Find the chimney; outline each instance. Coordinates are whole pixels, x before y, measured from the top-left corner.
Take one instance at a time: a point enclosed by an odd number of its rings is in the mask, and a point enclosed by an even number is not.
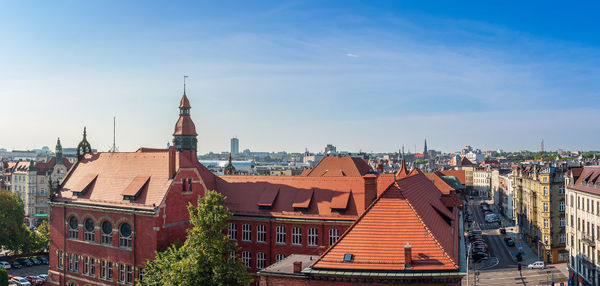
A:
[[[169,149],[168,153],[169,159],[169,167],[168,172],[169,178],[173,178],[175,174],[176,170],[176,161],[175,163],[176,157],[176,150],[175,146],[170,146]]]
[[[409,269],[411,268],[412,258],[412,248],[408,242],[407,243],[404,247],[404,251],[405,269]]]
[[[364,210],[366,210],[377,197],[377,176],[374,174],[367,174],[363,176],[365,185],[364,190]]]
[[[302,270],[302,262],[298,261],[294,261],[296,262],[293,262],[293,267],[294,273],[300,273]]]

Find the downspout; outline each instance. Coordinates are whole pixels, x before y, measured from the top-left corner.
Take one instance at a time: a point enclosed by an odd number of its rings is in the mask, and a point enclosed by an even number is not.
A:
[[[62,281],[63,285],[66,285],[66,268],[65,261],[64,257],[66,253],[66,244],[67,236],[65,222],[66,224],[66,205],[63,205],[63,224],[62,222],[63,228],[63,253],[61,253],[61,257],[58,262],[60,263],[60,259],[62,258],[63,263],[62,267],[63,273]]]
[[[133,254],[132,277],[131,276],[132,281],[132,285],[135,285],[135,282],[136,280],[134,276],[136,267],[136,251],[137,233],[136,229],[137,229],[136,219],[136,215],[134,211],[133,216],[133,222],[134,228],[133,237],[132,250]],[[139,274],[139,269],[138,272]]]
[[[271,264],[273,264],[273,260],[272,262],[273,257],[272,256],[273,252],[272,239],[272,219],[269,219],[269,259]]]

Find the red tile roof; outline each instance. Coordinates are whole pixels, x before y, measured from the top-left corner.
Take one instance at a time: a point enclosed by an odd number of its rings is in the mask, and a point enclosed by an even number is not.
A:
[[[186,115],[181,115],[176,123],[173,135],[191,135],[195,136],[197,135],[194,122],[192,120],[190,116]]]
[[[593,194],[600,195],[600,166],[584,166],[582,171],[576,182],[569,187],[573,189]]]
[[[373,170],[362,158],[347,156],[329,156],[323,158],[314,168],[302,173],[303,176],[314,177],[338,177],[342,176],[353,177],[360,177]]]
[[[54,167],[56,164],[56,157],[52,157],[47,161],[49,162],[36,162],[35,164],[38,174],[46,174],[46,172],[51,171]],[[62,158],[62,162],[65,167],[69,170],[73,164],[67,159],[66,158]]]
[[[355,220],[368,206],[364,206],[365,194],[365,179],[361,177],[311,177],[289,176],[219,176],[216,182],[218,191],[226,196],[226,205],[236,215],[317,219],[334,219]],[[338,196],[349,196],[344,214],[340,214],[331,210],[339,208],[343,199]],[[294,208],[304,208],[300,210]]]
[[[438,174],[434,173],[425,173],[424,175],[430,180],[431,180],[438,189],[444,194],[449,194],[453,191],[457,191],[456,190],[445,182]]]
[[[458,269],[458,235],[456,226],[458,222],[454,221],[454,227],[449,224],[446,219],[457,219],[444,205],[441,200],[441,194],[435,187],[424,175],[418,173],[399,180],[395,184],[390,186],[344,234],[341,238],[322,255],[311,267],[315,269],[381,270],[405,271],[404,247],[408,242],[412,247],[412,261],[411,270],[431,270]],[[343,262],[344,254],[354,254],[353,262]]]
[[[466,186],[466,171],[464,170],[443,170],[445,171],[440,171],[443,175],[448,176],[454,176],[458,178],[461,184]]]

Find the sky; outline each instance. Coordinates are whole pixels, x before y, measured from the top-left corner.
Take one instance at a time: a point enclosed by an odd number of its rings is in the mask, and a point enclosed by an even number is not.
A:
[[[321,152],[327,143],[346,151],[393,152],[402,147],[420,152],[426,138],[429,148],[452,153],[467,144],[483,150],[539,150],[543,138],[546,150],[567,149],[600,150],[600,20],[597,2],[562,3],[549,1],[420,1],[0,1],[0,107],[3,115],[0,148],[14,149],[53,148],[59,136],[64,147],[76,147],[85,125],[92,147],[104,152],[112,146],[113,115],[117,117],[116,144],[120,151],[134,151],[140,147],[165,147],[171,139],[183,90],[183,76],[187,74],[187,94],[192,105],[191,114],[198,132],[198,153],[228,151],[230,137],[238,136],[241,148],[256,151]]]

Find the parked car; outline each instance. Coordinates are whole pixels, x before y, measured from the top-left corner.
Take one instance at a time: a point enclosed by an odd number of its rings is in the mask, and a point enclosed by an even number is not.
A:
[[[485,221],[489,223],[497,222],[498,220],[498,218],[496,214],[490,213],[491,214],[486,214],[485,217]]]
[[[487,249],[486,249],[483,247],[475,247],[474,249],[473,247],[473,251],[474,253],[479,252],[487,253]]]
[[[27,258],[31,261],[36,265],[40,265],[43,263],[35,257],[30,257],[32,258]]]
[[[482,259],[486,259],[490,256],[486,253],[482,252],[475,252],[477,253],[472,253],[472,256],[471,256],[474,262],[478,262],[482,260]]]
[[[49,263],[49,262],[48,258],[44,257],[45,256],[41,256],[37,258],[42,262],[40,263],[48,265]]]
[[[502,234],[506,234],[506,230],[503,226],[501,229],[500,227],[500,233]]]
[[[7,269],[10,269],[11,267],[10,263],[9,263],[5,261],[0,261],[0,267]]]
[[[42,285],[44,284],[44,280],[41,279],[36,276],[25,276],[27,277],[23,277],[33,285]]]
[[[13,268],[20,269],[22,268],[22,266],[18,261],[15,261],[11,262],[11,265]]]
[[[47,281],[48,275],[46,274],[41,274],[37,276],[39,278],[45,281],[46,279]]]
[[[24,278],[22,277],[17,277],[19,276],[11,278],[13,279],[10,280],[14,282],[18,285],[23,286],[31,286],[32,284]]]
[[[20,262],[19,263],[25,266],[30,267],[34,265],[33,262],[28,259],[21,259],[16,261]]]
[[[512,247],[516,246],[515,245],[515,243],[513,239],[509,237],[504,239],[507,246]]]
[[[528,269],[544,269],[545,267],[545,263],[542,261],[537,261],[533,263],[528,265]]]

